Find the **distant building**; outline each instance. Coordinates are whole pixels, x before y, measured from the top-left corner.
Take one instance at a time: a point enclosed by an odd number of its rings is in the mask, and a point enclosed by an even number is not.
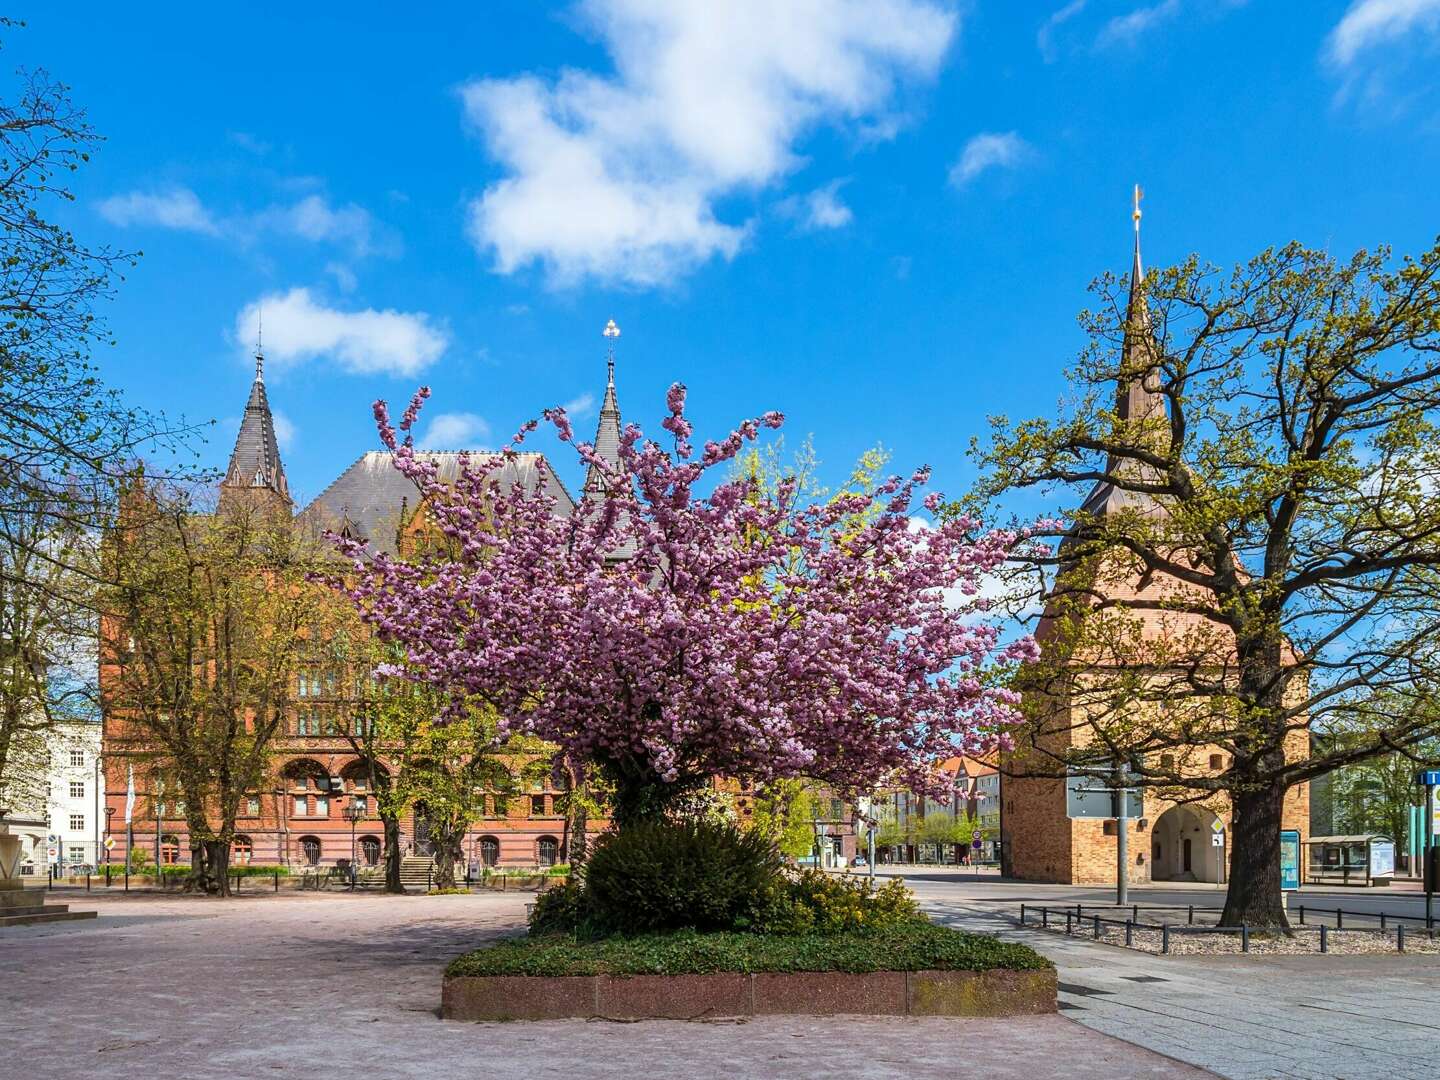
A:
[[[83,867],[94,867],[104,863],[104,778],[101,766],[102,724],[92,721],[68,721],[58,724],[49,734],[50,752],[47,773],[49,834],[56,837],[54,844],[47,843],[47,853],[52,847],[58,853],[48,861],[62,873],[84,872]]]

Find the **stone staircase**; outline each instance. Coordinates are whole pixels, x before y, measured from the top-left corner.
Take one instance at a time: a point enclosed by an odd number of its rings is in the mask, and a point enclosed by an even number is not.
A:
[[[406,856],[401,861],[400,874],[401,884],[408,891],[414,889],[424,892],[433,879],[434,862],[430,856]]]
[[[70,911],[67,904],[46,904],[46,891],[42,888],[26,888],[15,879],[0,880],[0,928],[52,922],[83,920],[95,918],[98,913],[94,911]],[[10,887],[10,881],[17,883]]]

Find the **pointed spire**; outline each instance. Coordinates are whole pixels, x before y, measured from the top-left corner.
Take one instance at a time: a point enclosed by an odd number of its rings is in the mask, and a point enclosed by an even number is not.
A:
[[[1121,361],[1121,376],[1118,382],[1117,413],[1124,419],[1146,419],[1163,413],[1164,405],[1158,390],[1155,352],[1150,318],[1145,292],[1140,237],[1142,188],[1136,183],[1133,198],[1134,248]]]
[[[257,333],[256,373],[222,486],[222,493],[243,490],[268,491],[279,497],[288,508],[291,503],[287,480],[280,456],[273,418],[268,402],[263,375],[263,352]]]
[[[602,335],[610,342],[607,351],[607,384],[600,411],[594,445],[597,455],[614,469],[619,469],[620,417],[615,385],[615,363],[614,342],[620,335],[620,329],[612,318],[607,323]],[[605,480],[599,469],[592,465],[588,471],[583,490],[586,496],[605,493]]]

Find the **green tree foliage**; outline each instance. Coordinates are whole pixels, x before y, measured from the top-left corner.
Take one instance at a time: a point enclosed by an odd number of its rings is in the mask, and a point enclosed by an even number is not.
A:
[[[241,799],[266,787],[271,749],[291,710],[297,671],[317,641],[328,640],[336,606],[327,590],[307,580],[319,554],[294,526],[287,511],[242,504],[203,514],[193,494],[164,485],[151,485],[128,494],[126,511],[106,536],[103,548],[101,603],[107,629],[100,646],[111,749],[132,756],[155,789],[161,781],[182,800],[191,843],[192,872],[188,887],[228,895],[228,861]]]
[[[1147,277],[1131,298],[1127,282],[1106,275],[1094,284],[1100,307],[1081,316],[1090,340],[1070,375],[1076,393],[1060,419],[994,420],[991,440],[976,451],[986,473],[975,494],[983,502],[1019,493],[1064,491],[1054,549],[1031,550],[1018,568],[1048,617],[1044,659],[1025,674],[1035,721],[1022,747],[1031,769],[1057,772],[1076,757],[1130,757],[1139,783],[1194,798],[1224,792],[1235,812],[1225,924],[1284,925],[1279,880],[1279,828],[1285,791],[1340,767],[1391,753],[1408,755],[1439,731],[1434,712],[1377,706],[1380,687],[1423,698],[1433,689],[1440,627],[1440,246],[1395,263],[1384,249],[1343,259],[1292,244],[1263,252],[1229,274],[1191,260]],[[1086,728],[1083,751],[1059,754],[1059,724]],[[1300,754],[1311,725],[1349,737]],[[1207,769],[1204,747],[1221,747],[1223,768]]]
[[[766,837],[782,855],[797,858],[812,854],[815,840],[813,823],[816,815],[816,801],[810,782],[798,779],[772,781],[756,790],[752,804],[752,813],[748,822],[749,827]]]

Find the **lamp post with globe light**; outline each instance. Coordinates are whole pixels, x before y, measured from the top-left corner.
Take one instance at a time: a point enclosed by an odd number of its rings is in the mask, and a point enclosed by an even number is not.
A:
[[[356,883],[356,828],[359,821],[365,818],[367,812],[363,796],[353,795],[349,804],[343,812],[343,816],[352,824],[352,838],[350,864],[350,890],[354,890]]]

